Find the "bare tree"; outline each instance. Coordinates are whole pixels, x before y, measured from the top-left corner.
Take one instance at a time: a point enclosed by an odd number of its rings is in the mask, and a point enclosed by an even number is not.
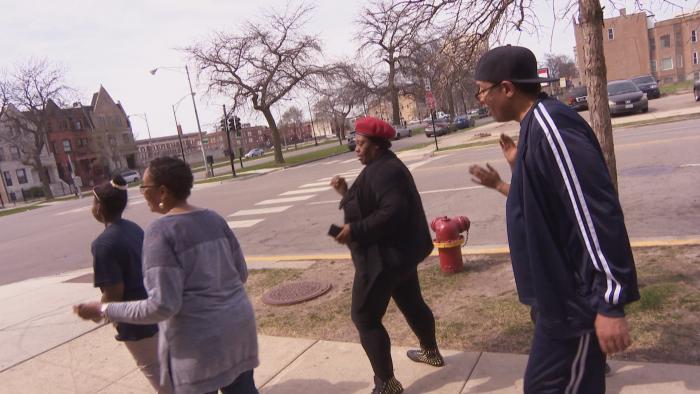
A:
[[[38,175],[46,198],[54,198],[50,186],[50,178],[41,158],[44,150],[48,151],[48,115],[47,107],[55,102],[61,102],[66,95],[73,90],[64,84],[64,71],[45,60],[32,59],[26,63],[16,67],[5,80],[1,82],[3,101],[3,121],[10,130],[6,133],[0,133],[0,139],[18,148],[20,155],[20,160],[25,164],[31,166]]]
[[[392,120],[394,124],[400,124],[400,116],[398,96],[399,92],[396,82],[402,63],[410,57],[410,51],[419,35],[429,20],[429,9],[424,7],[417,7],[411,2],[392,0],[375,0],[369,7],[365,7],[361,12],[360,18],[357,22],[358,28],[358,37],[360,41],[360,51],[368,50],[379,58],[381,62],[386,64],[388,71],[386,75],[386,87],[392,106]]]
[[[345,136],[345,128],[346,120],[349,114],[371,90],[370,86],[371,82],[370,75],[365,73],[363,76],[361,69],[347,64],[338,64],[332,68],[336,71],[328,75],[317,83],[315,87],[319,100],[315,105],[315,112],[323,114],[325,119],[330,119],[334,130],[341,144]]]
[[[565,55],[545,54],[545,63],[550,73],[553,77],[570,79],[577,76],[577,71],[575,62],[569,56]]]
[[[198,65],[200,73],[208,79],[209,90],[228,95],[239,105],[249,101],[253,109],[262,112],[272,132],[276,163],[284,163],[279,131],[271,109],[273,105],[286,96],[294,89],[302,86],[314,77],[326,73],[326,67],[320,65],[321,46],[317,37],[303,34],[302,30],[312,9],[303,5],[295,9],[269,15],[259,23],[247,22],[239,32],[233,34],[222,32],[216,33],[207,41],[185,48]]]

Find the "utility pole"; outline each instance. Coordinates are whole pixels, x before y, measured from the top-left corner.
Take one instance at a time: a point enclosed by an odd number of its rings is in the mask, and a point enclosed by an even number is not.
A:
[[[191,80],[188,67],[186,64],[185,68],[188,80],[189,87],[192,101],[196,119],[198,130],[201,150],[203,157],[203,163],[205,167],[208,176],[213,176],[213,168],[210,169],[208,164],[206,155],[204,147],[203,136],[202,132],[196,104],[194,96],[195,94],[192,87]]]
[[[227,139],[229,154],[229,159],[232,171],[233,177],[236,177],[234,162],[234,155],[230,137],[230,129],[228,126],[228,115],[226,109],[225,104],[221,107],[223,107],[223,115],[224,115],[222,124],[223,124]]]
[[[178,123],[176,115],[175,105],[173,103],[172,108],[172,109],[176,126],[177,136],[178,134],[179,143],[181,151],[182,158],[185,163],[187,163],[186,156],[185,157],[184,147],[182,139],[182,130],[179,124]]]

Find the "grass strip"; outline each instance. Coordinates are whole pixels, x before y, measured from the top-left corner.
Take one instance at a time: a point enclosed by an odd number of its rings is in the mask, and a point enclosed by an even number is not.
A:
[[[43,205],[37,204],[35,205],[31,205],[27,206],[8,209],[4,210],[0,210],[0,217],[7,216],[14,214],[20,213],[24,212],[29,211],[43,207]]]

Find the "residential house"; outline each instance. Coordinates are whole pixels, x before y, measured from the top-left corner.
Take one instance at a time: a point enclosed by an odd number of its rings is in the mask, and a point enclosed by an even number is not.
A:
[[[100,162],[106,173],[113,174],[128,169],[140,168],[143,164],[138,161],[138,152],[129,120],[121,104],[113,100],[104,87],[100,86],[99,91],[93,95],[89,110],[90,118],[93,128],[93,137],[91,141],[91,147],[98,155]]]
[[[0,121],[0,176],[2,180],[2,186],[3,201],[22,201],[43,195],[43,186],[39,174],[32,161],[32,156],[36,153],[35,135],[27,130],[32,127],[31,123],[22,121],[23,115],[13,106],[8,106],[5,113]],[[55,158],[48,148],[48,141],[44,141],[39,155],[41,163],[49,181],[49,185],[54,196],[64,195],[71,192],[69,185],[61,180],[58,174]],[[16,122],[22,122],[22,127],[18,127]]]
[[[700,11],[689,14],[683,14],[670,19],[654,23],[653,16],[642,12],[628,15],[622,8],[619,16],[605,19],[603,30],[603,44],[608,80],[627,79],[642,75],[651,74],[663,84],[700,79],[700,73],[698,36],[700,32]],[[583,38],[580,25],[574,20],[576,47],[576,59],[580,70],[582,82],[586,83],[585,67],[586,59],[583,50]]]

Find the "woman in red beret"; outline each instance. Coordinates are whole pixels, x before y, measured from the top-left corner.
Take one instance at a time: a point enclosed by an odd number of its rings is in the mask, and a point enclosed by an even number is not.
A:
[[[431,253],[433,246],[421,200],[413,178],[406,166],[389,150],[395,131],[391,125],[377,118],[366,117],[358,120],[355,125],[356,152],[360,161],[365,167],[349,189],[344,177],[335,176],[330,183],[342,197],[340,206],[344,211],[344,225],[336,238],[337,242],[348,245],[355,268],[352,296],[351,317],[358,330],[361,342],[373,369],[375,386],[373,393],[401,393],[404,389],[394,375],[389,336],[382,323],[389,301],[393,299],[419,340],[421,349],[409,351],[407,355],[411,360],[439,367],[445,365],[436,344],[434,315],[421,296],[416,266]]]

